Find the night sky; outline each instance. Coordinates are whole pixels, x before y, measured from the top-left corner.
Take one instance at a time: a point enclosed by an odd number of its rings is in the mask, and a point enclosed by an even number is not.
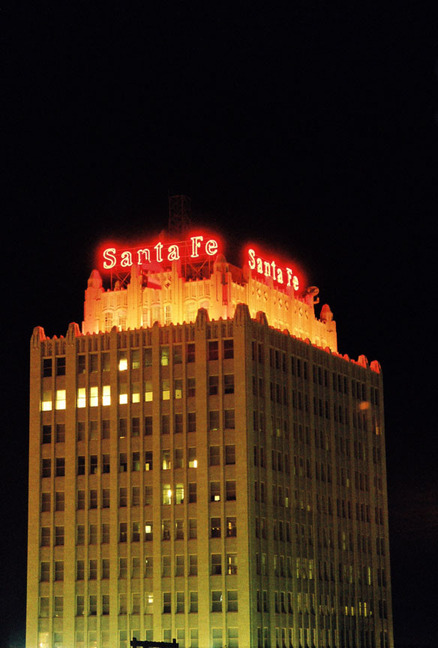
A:
[[[436,338],[436,220],[438,204],[438,82],[437,11],[430,5],[411,2],[364,3],[297,0],[286,3],[166,1],[137,3],[59,2],[16,3],[0,10],[3,90],[2,149],[2,268],[3,409],[1,585],[2,647],[24,648],[27,487],[28,357],[32,327],[42,325],[48,335],[65,335],[69,322],[82,320],[83,292],[94,263],[95,249],[103,239],[147,238],[167,226],[169,195],[183,193],[192,197],[193,221],[219,231],[227,241],[229,257],[246,241],[255,240],[301,262],[311,284],[320,287],[321,304],[329,303],[337,322],[339,351],[355,359],[361,354],[380,361],[384,373],[394,619],[396,648],[438,646],[436,602],[437,493]]]

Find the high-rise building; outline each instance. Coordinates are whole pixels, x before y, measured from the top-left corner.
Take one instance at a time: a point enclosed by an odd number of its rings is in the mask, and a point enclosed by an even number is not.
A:
[[[27,648],[128,648],[131,640],[178,641],[180,648],[393,648],[382,384],[380,365],[361,356],[355,361],[338,353],[335,322],[327,304],[316,317],[317,288],[302,289],[299,271],[250,246],[242,269],[225,262],[218,239],[205,234],[189,236],[184,243],[170,243],[166,237],[140,248],[104,247],[101,268],[92,272],[85,293],[84,322],[69,324],[66,337],[48,338],[39,326],[31,337]]]

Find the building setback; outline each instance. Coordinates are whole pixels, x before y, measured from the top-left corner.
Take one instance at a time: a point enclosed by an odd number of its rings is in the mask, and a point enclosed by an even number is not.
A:
[[[209,265],[180,267],[175,261],[148,274],[134,265],[105,292],[99,271],[92,272],[86,290],[83,328],[72,322],[65,338],[47,338],[42,327],[36,327],[31,338],[27,648],[128,648],[131,640],[178,641],[180,648],[333,648],[393,648],[382,380],[380,365],[361,356],[355,362],[337,352],[336,329],[329,307],[323,306],[319,320],[315,315],[316,289],[298,292],[229,265],[219,253]]]

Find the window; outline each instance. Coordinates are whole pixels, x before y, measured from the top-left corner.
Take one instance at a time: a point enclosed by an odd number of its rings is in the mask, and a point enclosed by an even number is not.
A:
[[[76,540],[76,544],[79,545],[83,545],[85,540],[85,529],[84,525],[79,524],[78,526],[77,524]]]
[[[51,494],[48,492],[43,492],[41,495],[41,511],[44,512],[49,512],[51,509]]]
[[[211,574],[214,575],[220,575],[222,572],[222,567],[221,554],[212,554],[211,557]]]
[[[89,544],[97,544],[97,536],[98,538],[97,529],[97,525],[95,524],[90,524],[89,527]]]
[[[170,540],[170,520],[168,519],[163,519],[162,522],[162,540]]]
[[[225,374],[224,377],[224,393],[227,394],[233,394],[234,392],[234,374]]]
[[[145,436],[149,436],[152,435],[152,428],[153,430],[152,423],[152,416],[146,416],[144,420],[144,432]]]
[[[127,371],[128,367],[127,351],[119,351],[118,354],[118,370],[121,371]]]
[[[151,451],[145,451],[145,471],[149,471],[153,469],[153,452]]]
[[[132,471],[140,471],[140,452],[137,451],[132,453],[132,463],[131,467]]]
[[[234,358],[234,346],[233,341],[234,340],[231,339],[227,340],[223,340],[223,355],[224,359],[230,359]]]
[[[42,477],[50,477],[51,475],[51,460],[49,459],[43,459],[42,462]]]
[[[197,576],[198,572],[198,565],[197,554],[190,554],[189,557],[189,576]]]
[[[105,406],[109,406],[111,403],[111,390],[110,385],[103,385],[102,388],[102,405]]]
[[[55,409],[60,410],[61,410],[65,409],[66,405],[66,393],[65,389],[57,389],[56,392]]]
[[[42,443],[45,444],[51,443],[51,434],[52,430],[51,425],[43,425],[42,432]]]
[[[144,574],[145,578],[152,578],[153,576],[153,557],[151,556],[145,556],[144,567]]]
[[[227,480],[226,483],[226,500],[228,501],[232,501],[236,500],[236,484],[235,480]]]
[[[236,518],[234,517],[227,517],[227,523],[226,521],[227,527],[227,536],[230,537],[235,537],[237,534],[236,522]]]
[[[64,526],[56,526],[55,529],[55,544],[56,546],[60,546],[64,545]]]
[[[52,376],[52,359],[50,358],[43,358],[42,367],[42,373],[43,377],[48,377]]]
[[[238,628],[232,628],[228,627],[228,645],[227,643],[228,648],[238,648]],[[286,646],[285,642],[282,646]]]
[[[175,486],[175,502],[176,504],[180,504],[184,503],[184,484],[182,483],[177,483]]]
[[[134,506],[139,506],[140,504],[140,487],[136,486],[132,486],[131,497],[131,505]]]
[[[187,432],[196,432],[196,412],[188,412],[187,417]]]
[[[125,558],[119,558],[119,579],[126,579],[128,574],[127,565],[127,559]]]
[[[162,504],[165,505],[171,505],[172,503],[172,491],[170,485],[171,484],[163,484],[162,487]]]
[[[89,491],[89,508],[92,509],[96,509],[98,506],[98,495],[97,490],[93,489]]]
[[[164,614],[169,613],[171,613],[171,593],[169,592],[163,592],[163,612]]]
[[[226,429],[234,429],[235,427],[235,413],[234,409],[226,409],[224,412],[224,425]]]
[[[183,432],[183,415],[180,413],[175,413],[174,418],[174,434],[178,434]]]
[[[222,612],[222,592],[217,590],[212,590],[211,595],[211,611],[214,612]]]
[[[86,406],[86,389],[81,387],[77,389],[77,408],[85,408]]]
[[[131,541],[134,542],[139,542],[140,540],[140,523],[137,521],[133,521],[132,524],[132,530]]]
[[[210,501],[214,502],[218,502],[221,498],[220,493],[220,482],[210,482]]]
[[[63,581],[64,579],[64,562],[62,561],[55,561],[54,577],[55,581]]]
[[[219,465],[220,465],[220,446],[210,446],[209,451],[209,462],[210,466]]]
[[[169,379],[165,378],[166,379],[162,379],[161,390],[162,400],[169,400],[170,398],[170,383]]]
[[[228,465],[235,464],[235,445],[226,445],[225,448],[225,463]]]
[[[184,592],[176,592],[176,613],[184,613]]]
[[[217,395],[219,391],[219,376],[217,375],[211,375],[213,376],[209,376],[209,395]]]
[[[190,599],[190,603],[189,612],[192,613],[197,613],[198,611],[198,592],[196,591],[190,591],[189,595]]]
[[[109,508],[110,506],[110,489],[103,489],[102,492],[102,507],[105,508]]]
[[[189,447],[188,450],[188,467],[191,468],[197,468],[196,449],[195,447]]]
[[[126,507],[127,505],[127,488],[125,487],[120,487],[119,490],[119,507]]]
[[[171,559],[170,555],[163,555],[162,558],[162,577],[170,577],[171,575]]]
[[[59,491],[55,493],[55,511],[64,511],[65,501],[64,491]]]
[[[176,555],[175,562],[175,576],[184,576],[184,556],[182,555]]]
[[[48,582],[50,578],[50,563],[48,562],[41,562],[40,569],[40,581],[43,582]]]
[[[119,525],[119,542],[127,542],[127,535],[128,531],[126,522],[120,522]]]
[[[102,615],[108,615],[110,610],[110,599],[108,594],[104,595],[106,594],[102,595]]]
[[[61,596],[55,596],[54,599],[54,616],[57,617],[62,617],[63,615],[63,597]]]
[[[97,455],[90,455],[89,468],[90,474],[97,474],[98,470],[98,459]]]
[[[109,579],[110,575],[110,563],[109,559],[102,559],[102,579]]]
[[[144,386],[145,401],[150,403],[153,399],[152,380],[146,380]]]
[[[187,381],[187,396],[190,397],[195,397],[196,395],[196,379],[194,378],[188,378]]]
[[[56,424],[56,442],[59,443],[64,443],[65,441],[65,424],[59,423],[60,424]]]
[[[80,616],[84,615],[84,597],[83,595],[79,595],[77,596],[76,597],[76,616]]]
[[[184,520],[182,519],[176,519],[175,522],[175,538],[176,540],[180,540],[184,539]]]
[[[237,574],[237,554],[227,554],[226,561],[227,559],[227,574],[229,575],[233,575]]]
[[[210,527],[211,531],[211,537],[221,537],[221,522],[220,518],[211,518],[211,523]]]
[[[85,475],[85,456],[78,456],[77,459],[77,474],[80,475]]]
[[[238,610],[238,594],[237,590],[229,590],[227,593],[227,608],[229,612],[237,612]]]
[[[220,426],[219,411],[217,410],[212,410],[210,411],[209,412],[209,419],[208,423],[210,432],[211,431],[218,430]]]
[[[153,529],[152,522],[146,522],[145,525],[145,541],[152,541],[153,539]]]
[[[162,451],[162,469],[165,470],[170,470],[172,466],[171,459],[171,453],[169,449],[165,449],[163,450]]]
[[[195,362],[196,355],[195,354],[195,344],[193,343],[188,343],[187,346],[187,363],[191,363]]]
[[[92,558],[89,562],[89,580],[96,580],[97,578],[97,560]]]
[[[209,341],[208,346],[208,360],[211,361],[218,360],[219,356],[218,346],[218,342],[217,340],[215,341]]]
[[[169,434],[170,432],[170,415],[168,414],[162,414],[161,419],[161,434]]]
[[[189,539],[196,539],[197,537],[197,519],[195,518],[189,518]]]
[[[181,399],[183,394],[182,391],[183,386],[183,382],[182,379],[175,379],[174,382],[174,398],[177,399]]]

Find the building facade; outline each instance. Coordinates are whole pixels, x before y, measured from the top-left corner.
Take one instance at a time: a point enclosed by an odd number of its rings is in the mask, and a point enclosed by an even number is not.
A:
[[[47,338],[42,327],[35,328],[31,340],[27,648],[128,648],[132,638],[179,642],[180,648],[351,648],[393,647],[382,381],[380,366],[362,356],[355,362],[337,352],[336,329],[330,309],[323,305],[319,319],[315,316],[316,288],[304,291],[275,284],[273,277],[255,275],[227,264],[222,254],[192,263],[183,270],[176,260],[147,274],[134,264],[104,291],[101,273],[93,270],[86,288],[83,329],[72,322],[65,337]]]

